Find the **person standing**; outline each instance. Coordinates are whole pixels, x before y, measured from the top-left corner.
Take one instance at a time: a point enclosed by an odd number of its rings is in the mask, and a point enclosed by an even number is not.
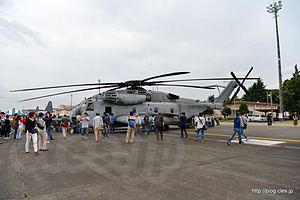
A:
[[[102,137],[108,138],[109,129],[108,131],[110,123],[109,115],[107,114],[106,114],[104,119],[103,120],[104,130],[105,128],[104,136]]]
[[[158,112],[158,114],[155,118],[154,120],[154,124],[156,129],[156,132],[157,140],[159,140],[159,132],[161,136],[161,140],[165,139],[163,137],[163,132],[162,130],[164,126],[164,120],[162,116],[161,117],[161,112]]]
[[[114,133],[115,131],[115,124],[114,126],[115,121],[116,121],[113,113],[111,113],[110,120],[110,133]]]
[[[133,143],[135,133],[134,135],[135,130],[136,120],[136,119],[133,115],[133,111],[130,111],[130,115],[127,119],[126,122],[128,125],[127,133],[126,136],[125,143],[128,143],[129,141],[129,139],[131,136],[130,143]]]
[[[139,135],[140,137],[141,135],[141,117],[140,119],[139,114],[136,114],[136,123],[135,136],[138,131]]]
[[[241,114],[241,118],[240,116],[242,125],[240,128],[241,130],[240,129],[241,133],[241,136],[244,136],[247,142],[249,139],[244,133],[244,130],[248,128],[247,127],[248,120],[246,116],[246,112],[244,110]]]
[[[95,136],[95,138],[96,142],[101,141],[101,138],[103,126],[103,121],[101,117],[100,118],[100,113],[96,113],[96,115],[93,119],[93,128]],[[99,135],[99,139],[98,141],[98,137]]]
[[[88,126],[89,118],[87,114],[87,113],[84,113],[84,116],[81,118],[82,128],[81,130],[83,131],[81,132],[83,137],[83,140],[87,140],[88,138],[88,132],[89,124]],[[83,135],[86,134],[86,136]]]
[[[217,113],[215,118],[216,118],[217,127],[218,126],[220,125],[219,121],[219,117]]]
[[[26,122],[26,118],[23,116],[18,116],[17,118],[18,126],[16,138],[17,140],[21,140],[21,133],[22,133],[24,129],[23,127],[25,122]]]
[[[10,139],[10,136],[9,138],[10,134],[10,127],[11,129],[10,125],[11,125],[8,113],[6,116],[5,123],[5,133],[4,131],[5,135],[5,139]]]
[[[233,137],[234,137],[237,132],[239,136],[239,145],[243,144],[243,142],[241,140],[241,127],[242,125],[240,117],[242,115],[238,112],[237,111],[236,116],[234,119],[234,123],[233,132],[228,141],[227,140],[227,145],[230,146],[231,141]]]
[[[48,151],[47,146],[46,148],[47,140],[46,123],[43,119],[44,115],[43,113],[39,113],[39,117],[38,122],[42,127],[39,127],[39,133],[38,131],[39,139],[39,151]]]
[[[183,133],[184,131],[187,138],[188,136],[186,130],[186,119],[185,112],[182,112],[181,117],[180,115],[181,130],[181,138],[183,138]]]
[[[197,141],[199,132],[201,131],[202,137],[202,143],[204,140],[204,131],[203,127],[205,123],[205,119],[203,118],[203,114],[201,113],[200,112],[197,118],[195,118],[195,122],[197,129],[195,140],[196,141]]]
[[[67,131],[69,128],[69,118],[68,120],[67,115],[64,115],[61,121],[61,125],[64,139],[66,139],[66,135]]]
[[[295,127],[298,125],[298,117],[296,113],[295,113],[293,117],[293,122],[295,123],[293,123]]]
[[[37,155],[39,154],[37,146],[37,133],[36,128],[37,130],[35,116],[35,112],[31,112],[29,113],[29,117],[26,121],[26,127],[27,131],[26,136],[25,150],[26,154],[29,154],[29,145],[32,138],[33,141],[33,147],[36,154]]]
[[[76,118],[76,122],[75,120],[76,124],[76,132],[78,136],[80,134],[81,124],[81,116],[82,118],[81,113],[79,113]]]
[[[18,116],[17,112],[15,115],[14,113],[14,116],[11,122],[11,133],[14,133],[14,139],[16,139],[17,131],[18,128],[14,125],[17,125],[17,123],[15,123],[16,120]]]
[[[0,114],[0,122],[1,128],[0,133],[0,137],[1,139],[4,135],[5,137],[5,114],[6,113],[2,112]]]
[[[150,127],[149,118],[146,112],[145,115],[143,119],[145,130],[145,134],[149,135],[150,133],[150,128],[149,130]]]
[[[154,126],[154,116],[153,114],[150,118],[149,122],[150,126],[149,133],[149,135],[152,129],[153,128],[156,135],[156,130]]]

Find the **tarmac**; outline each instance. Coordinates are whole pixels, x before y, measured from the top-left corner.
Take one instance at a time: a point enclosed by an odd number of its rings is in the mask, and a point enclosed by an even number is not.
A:
[[[87,141],[82,140],[81,136],[74,134],[68,134],[65,141],[61,132],[53,132],[54,139],[47,146],[49,151],[35,155],[31,141],[29,154],[24,153],[25,134],[22,135],[22,140],[6,140],[2,139],[0,159],[0,199],[122,199],[300,199],[300,127],[295,127],[291,124],[282,124],[276,123],[269,127],[264,123],[256,123],[252,122],[244,132],[251,139],[242,145],[237,145],[238,140],[233,140],[229,147],[226,142],[232,133],[233,123],[221,123],[221,126],[210,128],[205,132],[205,140],[201,142],[201,134],[195,142],[195,129],[188,129],[188,137],[180,138],[180,129],[173,127],[168,131],[164,132],[164,140],[157,141],[156,137],[153,132],[149,135],[136,136],[132,144],[124,144],[125,132],[109,134],[109,138],[102,138],[101,142],[95,143],[94,134],[90,133]]]

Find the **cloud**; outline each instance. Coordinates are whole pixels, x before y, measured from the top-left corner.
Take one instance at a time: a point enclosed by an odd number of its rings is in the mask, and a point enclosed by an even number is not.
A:
[[[22,23],[18,21],[14,20],[9,20],[4,18],[0,18],[0,34],[5,40],[5,38],[17,43],[21,43],[27,45],[31,43],[35,43],[41,46],[46,48],[47,46],[46,42],[41,39],[41,34],[33,30]]]

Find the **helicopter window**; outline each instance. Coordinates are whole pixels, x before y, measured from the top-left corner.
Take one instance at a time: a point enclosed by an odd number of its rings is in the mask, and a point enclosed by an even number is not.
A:
[[[156,106],[154,109],[155,114],[156,113],[158,112],[158,108]]]
[[[174,113],[174,108],[170,108],[170,112],[173,113]]]
[[[88,107],[87,105],[86,111],[94,111],[94,103],[88,103]]]
[[[133,113],[136,113],[136,108],[134,106],[132,109]]]
[[[79,105],[81,106],[79,107],[84,108],[86,104],[86,103],[83,103]]]

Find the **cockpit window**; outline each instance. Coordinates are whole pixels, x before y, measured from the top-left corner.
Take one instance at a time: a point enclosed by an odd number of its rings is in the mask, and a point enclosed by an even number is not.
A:
[[[94,111],[94,103],[88,103],[88,107],[87,105],[86,111]]]
[[[81,106],[78,107],[84,108],[86,104],[86,102],[79,105]]]

